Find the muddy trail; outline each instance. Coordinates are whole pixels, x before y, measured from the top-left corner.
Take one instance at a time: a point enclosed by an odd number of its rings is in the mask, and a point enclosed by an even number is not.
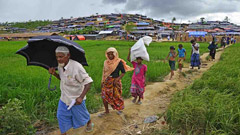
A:
[[[133,104],[131,99],[125,99],[125,108],[122,115],[118,115],[115,110],[110,110],[110,114],[105,116],[101,118],[98,117],[98,114],[104,111],[103,107],[98,113],[91,114],[91,118],[94,124],[94,131],[90,133],[86,133],[84,127],[77,129],[71,129],[68,133],[68,135],[126,135],[130,135],[141,134],[152,129],[160,129],[167,128],[166,122],[162,116],[166,111],[172,97],[176,92],[181,90],[191,85],[195,79],[199,79],[202,75],[205,72],[209,69],[216,63],[220,60],[220,57],[224,50],[224,49],[220,48],[217,52],[215,61],[208,61],[207,58],[210,53],[206,53],[201,56],[201,61],[202,65],[200,70],[196,69],[190,69],[188,64],[184,64],[183,72],[179,73],[177,69],[174,76],[172,80],[169,80],[169,75],[165,77],[163,82],[150,83],[152,84],[146,86],[146,90],[144,94],[144,99],[141,105]],[[153,115],[157,115],[161,117],[155,122],[150,124],[144,124],[144,119],[148,117]],[[61,131],[57,130],[47,134],[51,135],[59,135]]]

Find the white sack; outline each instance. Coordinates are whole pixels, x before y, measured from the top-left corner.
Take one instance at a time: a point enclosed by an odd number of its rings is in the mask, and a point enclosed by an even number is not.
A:
[[[149,45],[152,41],[152,38],[148,36],[144,36],[146,37],[141,38],[132,46],[131,51],[131,61],[137,60],[136,59],[137,57],[141,57],[144,60],[149,61],[149,55],[145,46],[145,44],[149,46]]]
[[[150,46],[148,45],[152,42],[152,38],[148,36],[144,36],[143,39],[145,45]]]

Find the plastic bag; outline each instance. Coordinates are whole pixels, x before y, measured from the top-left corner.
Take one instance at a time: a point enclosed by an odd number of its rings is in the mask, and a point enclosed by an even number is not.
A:
[[[132,46],[131,51],[131,61],[137,60],[136,59],[137,57],[141,57],[144,60],[149,61],[149,55],[145,46],[146,45],[150,46],[148,45],[152,42],[152,38],[148,36],[144,36],[146,37],[141,38]]]
[[[144,36],[143,39],[145,45],[150,46],[148,45],[152,42],[152,38],[148,36]]]
[[[68,108],[66,109],[69,110],[75,105],[76,101],[76,99],[72,99],[72,101]]]

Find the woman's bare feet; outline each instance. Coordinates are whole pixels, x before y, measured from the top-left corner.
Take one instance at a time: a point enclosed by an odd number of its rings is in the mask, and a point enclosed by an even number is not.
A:
[[[109,110],[108,112],[103,112],[99,114],[98,113],[98,117],[100,117],[100,118],[105,116],[109,114]]]
[[[137,97],[133,97],[135,98],[131,101],[134,103],[136,103]]]
[[[121,111],[117,111],[117,114],[120,115],[124,112]]]

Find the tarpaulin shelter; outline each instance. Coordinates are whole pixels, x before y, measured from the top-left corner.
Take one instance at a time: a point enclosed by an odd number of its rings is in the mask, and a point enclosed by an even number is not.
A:
[[[86,40],[86,38],[82,35],[76,35],[75,38],[74,36],[72,40]]]
[[[99,33],[100,35],[105,34],[112,34],[114,32],[112,31],[100,31]]]
[[[65,39],[72,40],[86,40],[84,36],[82,35],[65,35],[63,36]]]
[[[140,23],[136,23],[136,25],[141,26],[148,26],[150,24],[146,22],[138,22]]]
[[[65,39],[72,40],[73,40],[75,36],[73,35],[65,35],[63,36]]]
[[[111,25],[109,26],[106,27],[108,28],[113,28],[115,26]]]
[[[86,26],[94,25],[96,23],[92,22],[88,22],[87,24],[86,22]]]
[[[154,30],[154,27],[134,27],[134,29],[141,30]]]
[[[215,35],[240,35],[240,32],[218,32],[216,33],[212,33]]]
[[[199,36],[205,37],[207,34],[207,32],[201,31],[192,31],[190,32],[189,33],[189,37],[193,36],[196,37],[201,37]]]

